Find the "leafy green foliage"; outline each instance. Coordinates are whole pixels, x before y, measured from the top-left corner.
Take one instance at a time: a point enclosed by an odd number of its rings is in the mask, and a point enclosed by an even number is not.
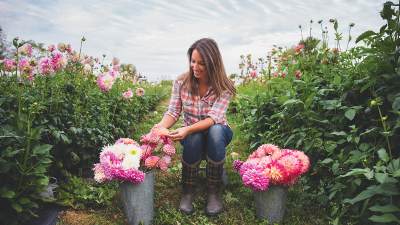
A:
[[[293,53],[292,49],[278,51],[276,57],[282,59],[278,66],[288,72],[286,78],[263,78],[265,82],[255,82],[239,88],[250,91],[239,94],[234,106],[236,112],[240,113],[243,120],[241,127],[251,143],[249,151],[264,143],[272,143],[289,148],[296,148],[305,151],[312,159],[312,168],[305,180],[316,200],[324,207],[328,206],[331,212],[330,217],[333,224],[356,223],[366,224],[379,223],[396,223],[400,217],[399,207],[400,183],[398,168],[400,139],[400,118],[399,105],[400,70],[398,48],[400,42],[399,11],[390,3],[386,3],[381,14],[387,23],[378,32],[368,31],[357,37],[358,42],[363,41],[366,45],[362,47],[356,47],[345,52],[335,51],[309,44],[304,40],[305,50],[299,54]],[[296,79],[293,73],[299,69],[302,73],[301,79]],[[333,20],[335,31],[338,25],[337,21]]]

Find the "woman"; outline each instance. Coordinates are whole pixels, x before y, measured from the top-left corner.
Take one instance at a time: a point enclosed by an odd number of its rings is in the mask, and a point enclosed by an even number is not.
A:
[[[194,211],[193,203],[194,197],[195,182],[198,172],[199,165],[204,156],[206,156],[207,162],[206,170],[207,180],[207,193],[208,191],[206,211],[207,215],[217,215],[223,210],[220,188],[222,181],[223,164],[225,159],[226,147],[232,139],[233,134],[226,120],[226,112],[231,98],[236,91],[232,81],[228,79],[218,47],[214,40],[208,38],[204,38],[195,42],[189,49],[187,53],[189,60],[189,72],[182,75],[174,82],[170,103],[167,111],[160,122],[153,127],[176,141],[180,141],[183,146],[182,167],[182,178],[183,192],[179,207],[182,212],[189,214]],[[180,115],[183,108],[184,126],[168,133],[167,129],[173,126]]]

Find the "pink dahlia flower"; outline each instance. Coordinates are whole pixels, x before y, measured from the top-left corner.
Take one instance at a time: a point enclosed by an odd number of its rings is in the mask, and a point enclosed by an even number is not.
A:
[[[268,177],[264,176],[262,173],[262,168],[260,167],[253,167],[248,169],[243,173],[242,178],[242,180],[244,185],[251,188],[256,191],[263,191],[267,189],[269,184],[269,180]]]
[[[149,168],[152,169],[150,168],[155,168],[158,164],[160,160],[160,157],[156,156],[150,156],[146,158],[145,163],[145,167]]]
[[[16,68],[16,62],[12,59],[5,59],[3,63],[4,63],[4,67],[5,71],[10,72],[14,71]]]
[[[129,99],[133,97],[133,93],[131,89],[129,88],[127,91],[123,92],[122,97],[125,99]]]
[[[108,92],[112,87],[116,79],[108,74],[102,74],[98,76],[97,80],[97,84],[101,91],[104,92]]]
[[[163,147],[163,152],[168,155],[171,156],[175,154],[176,152],[176,150],[174,146],[170,144],[165,144]]]

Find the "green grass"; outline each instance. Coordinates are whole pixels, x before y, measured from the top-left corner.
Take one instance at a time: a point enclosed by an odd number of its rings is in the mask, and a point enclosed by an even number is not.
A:
[[[181,189],[180,180],[180,175],[181,167],[180,163],[181,147],[179,143],[176,144],[178,154],[173,158],[173,165],[167,173],[158,171],[156,174],[155,197],[155,213],[154,224],[167,225],[191,224],[196,225],[202,224],[207,225],[250,224],[268,224],[267,221],[257,219],[255,213],[255,208],[252,191],[243,186],[239,175],[233,172],[231,167],[233,159],[231,158],[230,153],[235,152],[239,154],[242,159],[246,158],[247,151],[249,146],[247,140],[243,139],[244,135],[237,125],[242,121],[236,114],[228,113],[228,119],[229,123],[233,130],[234,134],[233,139],[227,149],[227,154],[225,166],[229,177],[229,183],[224,189],[223,193],[224,205],[224,212],[215,217],[207,217],[204,211],[206,202],[205,198],[206,196],[205,177],[204,172],[200,174],[197,193],[195,201],[195,213],[191,215],[182,214],[178,209]],[[293,187],[289,189],[286,213],[284,219],[283,224],[294,225],[314,225],[329,224],[326,220],[325,211],[319,207],[306,193],[304,185],[300,182]],[[111,209],[100,209],[112,213],[106,214],[88,210],[84,211],[92,219],[98,218],[97,225],[121,224],[124,218],[120,204],[114,204]],[[139,125],[139,133],[132,136],[137,140],[140,135],[148,132],[155,123],[159,122],[167,108],[168,99],[162,101],[155,111],[146,118],[144,122]],[[260,86],[256,86],[239,90],[241,94],[251,95],[260,90]],[[74,223],[63,222],[58,225],[70,225]],[[173,127],[182,126],[180,122]]]

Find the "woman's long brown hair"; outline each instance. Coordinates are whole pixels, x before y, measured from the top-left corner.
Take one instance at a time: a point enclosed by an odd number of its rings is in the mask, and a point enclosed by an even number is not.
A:
[[[227,76],[222,59],[221,55],[216,42],[212,39],[208,38],[204,38],[197,41],[189,48],[187,53],[189,61],[189,72],[182,75],[181,79],[183,79],[183,86],[189,90],[193,94],[198,94],[198,82],[190,65],[193,51],[197,50],[201,56],[205,64],[208,78],[213,91],[216,96],[219,98],[224,91],[228,91],[230,94],[235,95],[236,93],[236,89],[233,82]]]

